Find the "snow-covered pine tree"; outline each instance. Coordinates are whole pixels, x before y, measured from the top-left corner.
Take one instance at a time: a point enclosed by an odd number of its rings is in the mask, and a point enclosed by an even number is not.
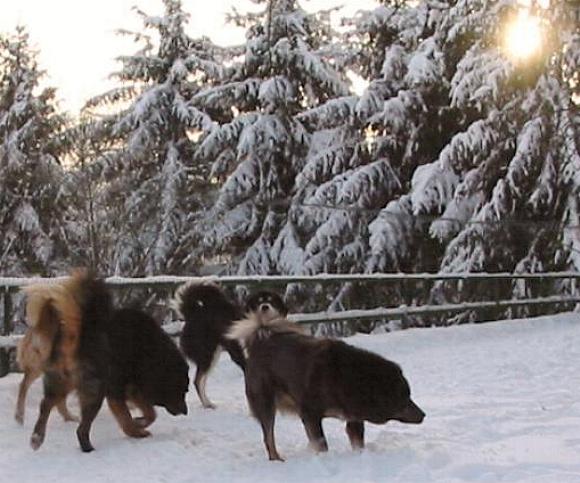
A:
[[[304,167],[311,142],[307,127],[300,118],[301,113],[331,99],[348,93],[348,86],[343,75],[333,68],[333,50],[328,46],[332,37],[326,13],[312,14],[305,12],[295,0],[255,1],[264,5],[263,11],[249,15],[234,14],[232,21],[247,28],[247,41],[241,62],[235,65],[236,73],[230,81],[199,93],[194,99],[205,105],[229,107],[236,112],[231,122],[219,124],[202,143],[200,156],[214,161],[212,175],[222,181],[220,195],[209,219],[214,223],[208,232],[207,241],[217,251],[232,257],[233,270],[241,274],[259,273],[266,274],[282,270],[277,262],[280,249],[275,243],[288,218],[288,204],[295,188],[296,176]]]
[[[100,189],[102,185],[100,178],[100,164],[94,160],[99,160],[110,147],[106,143],[103,137],[97,135],[99,129],[98,122],[82,114],[77,121],[66,130],[64,134],[68,142],[66,154],[69,166],[67,173],[67,181],[70,186],[67,211],[69,223],[68,228],[70,250],[68,260],[69,266],[87,267],[97,273],[104,274],[108,273],[110,265],[107,259],[109,247],[116,235],[107,224],[107,206],[103,201]]]
[[[434,170],[420,177],[411,178],[415,167],[432,161],[448,136],[450,115],[445,103],[449,83],[441,82],[442,56],[433,42],[423,43],[432,33],[441,6],[428,4],[408,5],[403,2],[385,2],[374,11],[360,13],[352,22],[344,41],[351,60],[348,66],[362,76],[372,76],[368,87],[362,96],[351,95],[336,99],[303,113],[299,118],[311,129],[317,130],[305,166],[298,177],[291,218],[276,243],[280,253],[279,265],[282,270],[292,273],[347,272],[411,270],[422,262],[411,245],[421,239],[416,233],[414,221],[409,218],[412,197],[402,195],[416,185],[432,182]],[[365,303],[366,295],[347,285],[341,291],[331,306],[348,305],[347,295],[354,296],[357,307]],[[449,190],[454,178],[450,176],[431,186],[433,190],[444,189]],[[376,220],[377,214],[383,209],[382,215]]]
[[[185,32],[188,16],[183,10],[180,0],[163,0],[165,10],[163,16],[150,16],[139,10],[144,26],[145,33],[119,32],[133,37],[144,47],[133,55],[118,57],[123,67],[114,75],[123,85],[92,100],[88,106],[91,111],[103,106],[115,113],[105,116],[93,126],[91,135],[102,141],[102,152],[89,168],[98,177],[99,189],[97,202],[104,217],[101,221],[113,235],[108,241],[106,259],[109,265],[107,271],[127,275],[137,275],[191,271],[198,262],[196,216],[203,207],[211,202],[211,186],[209,182],[209,164],[193,158],[197,139],[212,127],[211,119],[192,103],[191,99],[202,86],[210,85],[226,73],[221,60],[222,50],[205,38],[193,40]]]
[[[461,0],[454,2],[385,2],[376,10],[359,15],[354,33],[361,43],[354,42],[358,71],[376,76],[358,102],[351,99],[336,100],[301,116],[314,120],[322,131],[352,120],[370,135],[365,161],[354,167],[323,150],[319,164],[310,165],[297,179],[314,179],[308,192],[324,195],[318,201],[338,209],[330,218],[310,216],[312,239],[305,237],[313,250],[303,252],[298,229],[287,230],[289,253],[300,253],[304,267],[311,265],[323,270],[347,270],[363,266],[366,271],[428,271],[432,270],[455,271],[542,270],[577,267],[578,259],[578,105],[573,96],[577,85],[579,49],[578,28],[566,20],[565,2],[556,2],[549,11],[533,7],[542,16],[546,34],[543,51],[525,65],[513,64],[499,47],[502,31],[521,7],[518,2]],[[362,196],[349,206],[341,192],[348,178],[350,193],[358,174],[383,158],[388,161],[399,187],[373,207],[367,203],[356,219],[357,202],[364,203],[375,193],[390,186],[384,181],[369,189],[369,177],[360,176]],[[481,286],[453,285],[447,294],[448,284],[439,284],[430,296],[443,300],[461,300],[481,296]],[[361,233],[352,265],[339,267],[334,262],[336,254],[346,250]],[[383,208],[365,229],[352,236],[348,229],[370,210]],[[412,292],[386,296],[389,304],[422,302],[425,298]],[[561,228],[556,243],[544,242],[555,218]],[[498,296],[509,297],[511,288],[496,285]],[[331,142],[333,153],[341,153],[341,143]],[[363,148],[355,134],[345,138]]]
[[[65,176],[59,160],[63,149],[62,133],[66,120],[57,110],[54,89],[39,86],[44,73],[37,64],[37,52],[31,47],[26,29],[19,27],[14,33],[0,37],[0,233],[0,272],[5,275],[55,274],[65,255],[67,244],[65,212]]]
[[[437,161],[442,169],[450,169],[459,176],[459,183],[452,197],[445,199],[442,220],[431,224],[430,233],[446,247],[440,269],[445,272],[544,271],[567,269],[578,270],[578,226],[580,222],[577,209],[580,159],[579,108],[573,96],[579,70],[580,42],[578,26],[569,21],[566,2],[556,2],[547,10],[532,4],[530,12],[538,16],[543,26],[543,48],[525,62],[515,62],[497,48],[497,38],[521,8],[513,2],[483,3],[474,6],[473,2],[459,2],[448,12],[441,32],[450,40],[459,35],[471,39],[451,78],[451,103],[463,112],[470,111],[472,115],[465,120],[465,128],[452,139],[442,151]],[[434,296],[450,300],[482,297],[481,286],[439,284],[433,291]],[[532,291],[518,283],[514,288],[516,296],[527,290],[529,294],[543,294],[547,287],[535,285]],[[509,298],[512,287],[495,284],[498,298]],[[559,282],[556,287],[568,291],[571,286]]]
[[[453,65],[460,47],[446,42],[436,35],[448,4],[440,2],[416,2],[388,1],[375,10],[360,15],[355,24],[355,39],[363,39],[353,43],[358,61],[354,66],[361,72],[375,75],[357,106],[357,114],[372,133],[371,148],[374,157],[382,157],[389,160],[402,186],[402,196],[392,197],[376,217],[369,225],[369,248],[365,270],[370,271],[422,271],[434,268],[433,244],[424,236],[425,221],[419,216],[426,210],[435,212],[442,209],[442,200],[451,194],[458,180],[453,171],[440,169],[433,161],[454,132],[459,129],[461,116],[448,102],[450,84],[447,64]]]

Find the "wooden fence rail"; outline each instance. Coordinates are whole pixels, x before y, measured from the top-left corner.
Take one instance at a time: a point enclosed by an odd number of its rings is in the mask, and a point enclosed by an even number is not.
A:
[[[498,280],[533,280],[580,279],[580,272],[514,273],[502,272],[494,273],[392,273],[370,274],[330,274],[287,276],[281,275],[259,276],[217,276],[201,277],[179,276],[154,276],[143,278],[109,277],[105,279],[107,284],[112,287],[125,288],[147,288],[170,289],[188,281],[214,281],[226,286],[282,286],[292,284],[322,284],[354,282],[359,283],[378,283],[412,281],[454,281],[463,280],[467,281]],[[48,278],[31,277],[27,278],[5,277],[0,277],[0,290],[11,292],[16,292],[22,287],[31,283],[44,282],[56,282],[63,279],[62,277]]]
[[[237,276],[207,277],[160,276],[141,278],[108,277],[105,282],[113,289],[147,289],[170,292],[183,283],[191,281],[215,281],[226,287],[245,286],[251,288],[265,288],[286,286],[292,284],[303,284],[338,285],[346,283],[382,285],[396,284],[401,282],[474,281],[517,281],[580,280],[580,272],[551,272],[547,273],[418,273],[410,274],[400,273],[378,274],[325,274],[310,276],[257,276],[243,277]],[[296,322],[313,325],[330,323],[374,320],[378,321],[399,320],[409,317],[436,316],[465,312],[495,309],[499,310],[514,307],[555,306],[557,310],[569,310],[576,304],[580,304],[580,296],[548,296],[536,298],[469,302],[457,304],[385,307],[368,310],[350,310],[344,311],[291,314],[290,318]],[[0,376],[10,367],[9,352],[13,350],[21,336],[13,334],[13,324],[14,308],[13,297],[22,287],[32,283],[42,282],[47,283],[56,282],[62,278],[0,278],[0,290],[3,324],[0,333]],[[175,322],[164,326],[169,333],[175,335],[180,332],[183,323]]]
[[[416,273],[358,274],[324,274],[309,276],[234,276],[212,277],[162,276],[140,278],[108,277],[105,282],[113,289],[149,289],[172,290],[183,283],[191,281],[214,281],[226,286],[268,287],[283,286],[291,284],[331,284],[354,283],[389,284],[412,281],[420,282],[429,281],[494,281],[580,279],[580,272],[547,272],[545,273]],[[353,310],[341,312],[320,312],[313,314],[294,314],[295,321],[306,323],[320,323],[341,321],[379,319],[385,320],[407,316],[433,315],[447,313],[455,313],[463,311],[526,306],[580,303],[576,297],[560,297],[556,296],[533,299],[503,300],[472,302],[458,304],[398,307],[369,310]],[[3,299],[4,322],[0,335],[6,337],[13,331],[12,316],[13,309],[12,295],[22,287],[32,283],[49,283],[59,281],[63,278],[22,278],[0,277],[0,293]]]

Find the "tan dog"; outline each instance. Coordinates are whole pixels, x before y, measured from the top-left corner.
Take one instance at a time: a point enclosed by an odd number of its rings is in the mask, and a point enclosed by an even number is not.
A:
[[[17,361],[24,375],[19,387],[15,418],[19,424],[23,424],[24,419],[26,395],[31,384],[44,373],[50,358],[61,324],[60,318],[51,304],[46,303],[50,297],[37,294],[36,298],[31,296],[27,308],[27,321],[29,329],[19,344],[17,350]],[[78,421],[79,419],[68,411],[65,399],[56,406],[65,421]],[[29,295],[39,291],[36,286],[31,286],[24,289]],[[51,288],[58,293],[63,288],[56,286]]]

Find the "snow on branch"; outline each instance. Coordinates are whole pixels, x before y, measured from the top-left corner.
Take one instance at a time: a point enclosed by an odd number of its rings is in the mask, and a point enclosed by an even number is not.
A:
[[[481,206],[485,199],[485,194],[482,188],[482,167],[477,167],[468,172],[462,181],[457,187],[452,199],[447,205],[440,219],[432,223],[430,229],[430,235],[445,243],[458,234]]]
[[[451,81],[451,106],[461,108],[467,108],[471,105],[475,105],[481,110],[484,105],[487,109],[501,101],[503,89],[513,72],[513,66],[507,59],[498,52],[486,50],[482,51],[480,45],[474,45],[466,54],[459,63],[456,71]]]
[[[497,127],[503,122],[500,114],[496,111],[492,111],[486,119],[476,121],[469,125],[468,129],[455,135],[442,151],[439,158],[439,161],[444,169],[452,169],[459,172],[463,172],[471,169],[479,165],[481,161],[487,158],[493,150],[501,146],[509,134],[503,130]]]
[[[326,147],[309,157],[307,163],[298,175],[295,184],[299,193],[309,186],[316,186],[328,181],[338,174],[350,169],[355,168],[359,163],[354,162],[356,157],[354,154],[356,147],[347,144],[337,143],[334,145]]]
[[[297,94],[292,83],[284,76],[274,76],[262,82],[259,89],[258,98],[263,107],[272,106],[278,106],[296,102]]]
[[[221,125],[214,126],[210,133],[201,144],[199,152],[203,158],[208,159],[219,154],[225,147],[236,143],[242,132],[246,127],[251,125],[257,121],[260,117],[259,113],[251,112],[252,113],[242,114],[235,118],[232,122]]]
[[[367,121],[372,124],[378,124],[396,133],[408,131],[409,125],[414,118],[416,113],[425,111],[425,107],[422,99],[420,95],[417,91],[409,90],[400,90],[396,97],[389,98],[383,103],[381,111],[371,116]]]
[[[411,254],[415,233],[415,220],[413,216],[413,209],[411,196],[407,194],[390,202],[369,225],[370,237],[370,256],[365,270],[371,272],[380,271],[390,271],[399,270],[406,258]]]
[[[355,107],[358,102],[358,96],[347,96],[330,100],[316,107],[303,111],[296,116],[297,120],[308,125],[312,129],[322,130],[340,126],[351,121],[354,117]]]
[[[249,78],[242,81],[234,82],[230,82],[223,85],[213,86],[203,90],[194,95],[191,100],[193,104],[198,104],[207,108],[219,109],[230,108],[234,106],[254,105],[258,100],[259,91],[262,80],[257,78]]]
[[[322,184],[311,197],[306,200],[305,204],[326,204],[332,206],[357,206],[365,208],[371,208],[382,205],[401,189],[401,184],[396,174],[387,159],[381,159],[367,165],[354,170],[349,170]]]
[[[238,164],[234,172],[230,175],[222,188],[216,205],[220,210],[225,209],[232,209],[241,201],[251,198],[258,190],[260,185],[261,169],[259,161],[253,157],[249,157]]]
[[[300,243],[295,224],[289,220],[284,226],[272,247],[271,254],[272,260],[276,262],[276,266],[278,273],[283,273],[292,275],[302,273],[305,253]]]
[[[431,37],[424,41],[414,53],[410,55],[407,67],[407,72],[405,76],[405,82],[410,86],[414,87],[427,85],[444,82],[445,77],[443,74],[444,69],[443,60],[443,55],[439,50],[434,38]]]
[[[323,87],[324,91],[335,96],[348,96],[350,92],[348,85],[339,77],[337,73],[328,68],[321,58],[313,53],[307,43],[300,38],[296,39],[297,48],[294,48],[288,38],[281,38],[274,46],[272,50],[274,55],[281,59],[293,59],[292,62],[284,62],[288,65],[294,64],[296,69],[309,77],[310,81],[318,84]]]
[[[424,214],[441,213],[452,198],[456,187],[459,182],[459,177],[450,169],[443,166],[437,161],[429,164],[420,166],[414,172],[411,183],[411,201],[413,208],[413,215]]]
[[[197,127],[205,132],[209,132],[214,128],[215,124],[213,120],[206,114],[192,105],[191,101],[186,101],[184,97],[180,93],[176,92],[173,101],[173,112],[179,120],[182,123],[190,127]]]

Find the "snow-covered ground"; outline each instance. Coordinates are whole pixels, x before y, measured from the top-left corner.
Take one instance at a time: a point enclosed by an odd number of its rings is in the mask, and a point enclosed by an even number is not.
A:
[[[11,375],[0,380],[0,482],[140,482],[373,482],[447,482],[471,481],[492,482],[580,482],[580,313],[541,318],[448,328],[408,330],[389,334],[351,337],[348,342],[380,353],[400,363],[412,387],[414,399],[428,415],[420,427],[393,423],[382,426],[367,425],[367,449],[361,453],[351,452],[341,423],[335,420],[324,420],[330,451],[318,457],[308,450],[302,424],[293,417],[278,417],[276,428],[278,448],[286,463],[268,462],[258,425],[248,414],[241,373],[224,354],[208,383],[208,392],[218,407],[215,411],[202,409],[192,391],[189,395],[190,415],[176,418],[162,412],[152,428],[153,437],[143,440],[131,440],[122,435],[107,408],[102,409],[94,425],[92,438],[97,451],[82,455],[76,441],[74,424],[64,423],[56,412],[51,416],[46,443],[37,453],[27,445],[40,396],[40,382],[31,389],[24,429],[12,420],[19,375]]]

